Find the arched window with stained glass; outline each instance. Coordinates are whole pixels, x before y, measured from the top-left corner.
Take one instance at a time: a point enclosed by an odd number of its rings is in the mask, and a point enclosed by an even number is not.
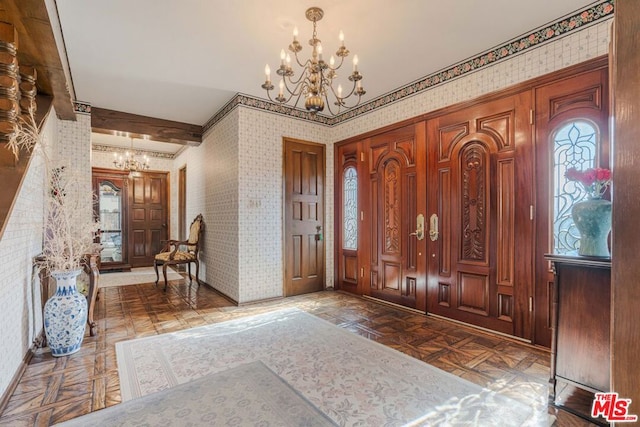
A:
[[[353,250],[357,250],[358,242],[357,211],[358,211],[358,189],[357,172],[355,166],[349,166],[344,171],[343,180],[343,249]]]
[[[577,182],[568,180],[565,176],[566,171],[571,168],[581,170],[596,167],[600,136],[597,127],[591,122],[584,120],[575,120],[559,126],[553,134],[553,148],[552,159],[553,167],[551,180],[553,199],[553,251],[557,254],[563,254],[577,250],[579,245],[579,233],[572,219],[571,210],[574,204],[586,198],[585,190]]]

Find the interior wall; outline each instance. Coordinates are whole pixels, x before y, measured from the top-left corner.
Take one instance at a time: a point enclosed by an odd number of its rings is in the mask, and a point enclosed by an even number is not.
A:
[[[478,97],[510,86],[608,53],[610,20],[606,20],[515,56],[384,107],[331,128],[242,106],[233,110],[237,126],[235,135],[229,131],[229,117],[214,126],[200,148],[190,148],[174,162],[172,188],[177,188],[177,167],[188,163],[188,210],[193,205],[192,196],[210,193],[216,199],[220,194],[229,204],[209,208],[207,212],[223,214],[207,218],[207,246],[217,255],[237,253],[236,261],[208,254],[205,262],[208,269],[207,282],[241,303],[282,296],[283,270],[282,218],[283,214],[282,171],[282,137],[288,137],[327,144],[326,195],[326,286],[333,286],[334,263],[333,202],[333,147],[332,143],[441,108]],[[220,183],[193,183],[206,158],[208,167],[224,172]],[[178,196],[172,198],[172,223],[177,223],[175,204]],[[225,273],[225,280],[211,271]],[[235,172],[237,188],[231,182]],[[236,277],[230,277],[229,272],[237,273]],[[200,155],[203,149],[210,155]],[[188,218],[196,215],[188,212]],[[225,159],[233,162],[227,165]]]
[[[42,155],[34,155],[30,162],[11,214],[8,218],[5,232],[0,240],[0,316],[0,369],[0,395],[4,393],[18,369],[26,353],[42,327],[41,301],[38,280],[32,281],[33,258],[41,253],[44,210],[44,163]],[[53,110],[49,115],[42,129],[42,136],[48,142],[57,140],[58,130],[58,121]]]
[[[240,293],[238,302],[246,302],[283,296],[283,196],[283,136],[316,143],[327,144],[327,128],[317,124],[239,106],[239,169],[238,208],[239,232],[237,238],[239,242],[239,281]],[[332,286],[333,275],[333,145],[326,146],[325,208],[325,271],[326,286]]]
[[[58,131],[56,143],[51,145],[51,160],[54,165],[60,166],[64,165],[77,179],[81,181],[81,187],[79,187],[83,193],[90,195],[92,191],[91,174],[91,118],[90,114],[84,113],[76,113],[76,121],[62,120],[58,120]],[[88,196],[84,208],[87,218],[92,218],[93,214],[92,198]]]
[[[171,188],[177,189],[177,169],[187,163],[187,194],[186,217],[189,224],[198,213],[203,213],[205,228],[205,241],[200,253],[200,278],[237,302],[240,298],[239,281],[239,237],[238,233],[239,153],[238,125],[240,112],[236,109],[228,114],[224,119],[204,135],[202,144],[197,147],[190,147],[175,159],[171,175]],[[177,191],[175,197],[172,190],[171,213],[171,223],[177,225]]]
[[[565,68],[608,53],[609,47],[609,30],[612,19],[607,19],[588,27],[574,31],[563,37],[537,47],[524,50],[521,54],[480,68],[476,71],[439,85],[379,109],[342,123],[331,129],[331,140],[336,142],[410,118],[503,89],[521,82]]]

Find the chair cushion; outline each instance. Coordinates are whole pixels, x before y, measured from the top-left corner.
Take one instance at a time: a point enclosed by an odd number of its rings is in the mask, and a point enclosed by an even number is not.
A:
[[[164,261],[162,262],[171,261],[195,261],[195,257],[192,253],[180,251],[177,251],[171,259],[172,252],[163,252],[155,255],[155,260]]]
[[[189,239],[188,237],[188,242],[192,244],[196,244],[198,243],[200,228],[201,224],[200,221],[194,221],[190,228]]]

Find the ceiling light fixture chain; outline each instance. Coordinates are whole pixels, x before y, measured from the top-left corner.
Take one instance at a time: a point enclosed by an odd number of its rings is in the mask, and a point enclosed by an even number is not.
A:
[[[125,151],[124,155],[122,154],[114,153],[114,158],[113,163],[115,168],[123,170],[132,171],[130,172],[143,171],[149,169],[150,165],[148,156],[144,155],[142,160],[138,160],[136,157],[136,152],[133,147],[133,137],[130,137],[130,151]]]
[[[353,69],[348,78],[352,85],[351,90],[344,96],[341,84],[334,88],[338,75],[337,71],[341,68],[345,59],[350,53],[344,43],[344,34],[340,30],[339,39],[341,44],[335,54],[339,59],[338,66],[332,55],[328,63],[323,60],[323,50],[321,41],[317,36],[317,21],[321,20],[324,14],[323,10],[317,7],[312,7],[306,10],[306,18],[313,23],[313,32],[309,44],[312,48],[311,57],[302,63],[297,54],[302,50],[302,46],[298,40],[298,30],[296,26],[293,31],[293,40],[288,49],[294,56],[297,63],[302,69],[299,77],[295,79],[295,73],[291,65],[291,55],[282,48],[280,56],[281,62],[276,74],[280,76],[278,95],[273,99],[270,91],[274,89],[270,76],[271,70],[268,63],[265,68],[266,81],[261,87],[266,90],[270,100],[283,104],[288,103],[294,98],[293,107],[297,107],[300,98],[305,97],[305,108],[313,114],[323,111],[326,104],[330,114],[337,115],[344,109],[353,108],[360,104],[362,96],[366,93],[361,84],[362,76],[358,70],[358,58],[356,54],[353,59]],[[357,99],[354,104],[348,106],[346,100],[355,95]]]

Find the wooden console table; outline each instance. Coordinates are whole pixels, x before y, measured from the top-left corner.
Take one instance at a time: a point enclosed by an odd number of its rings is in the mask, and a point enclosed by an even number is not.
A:
[[[90,336],[95,336],[97,332],[97,323],[94,319],[94,310],[98,292],[99,274],[99,254],[94,254],[85,256],[85,261],[82,268],[89,278],[89,283],[87,296],[88,310],[87,323],[89,328]],[[41,269],[39,273],[41,290],[41,298],[42,310],[44,313],[44,306],[47,300],[54,292],[50,286],[50,275],[47,270]],[[46,336],[42,333],[42,341],[38,343],[39,348],[47,345],[46,340]],[[39,257],[36,257],[34,265],[38,262]]]
[[[593,419],[590,415],[595,392],[608,392],[610,388],[610,345],[611,259],[549,254],[544,257],[551,262],[555,277],[552,313],[552,338],[551,369],[549,399],[550,403],[597,424],[608,425],[604,419]]]

